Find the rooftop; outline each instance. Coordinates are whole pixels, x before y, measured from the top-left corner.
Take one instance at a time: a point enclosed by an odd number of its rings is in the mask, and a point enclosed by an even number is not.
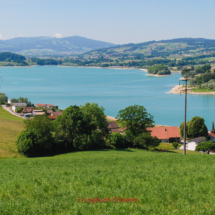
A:
[[[155,137],[155,136],[159,139],[165,139],[176,138],[180,138],[179,128],[176,126],[170,127],[166,127],[167,126],[163,127],[150,127],[146,129],[149,131],[151,131],[151,136]]]

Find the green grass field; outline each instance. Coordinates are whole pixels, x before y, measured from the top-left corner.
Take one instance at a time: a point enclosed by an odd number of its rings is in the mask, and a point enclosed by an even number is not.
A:
[[[5,159],[1,160],[0,165],[1,172],[0,177],[0,214],[74,214],[148,214],[215,214],[215,189],[214,185],[215,169],[215,156],[205,154],[203,155],[183,155],[175,153],[149,152],[143,150],[133,149],[127,150],[107,150],[83,152],[78,152],[47,158],[35,158]],[[110,198],[112,202],[102,203],[98,203],[84,202],[84,196],[88,201],[88,198]],[[119,202],[114,202],[113,197],[120,198],[137,198],[137,202]],[[77,198],[83,198],[80,203]]]
[[[1,107],[0,108],[0,158],[17,157],[24,157],[17,152],[17,148],[15,143],[18,136],[20,132],[24,129],[23,121],[24,120],[11,114],[5,110]]]
[[[181,155],[182,151],[173,149],[172,144],[162,143],[156,149],[160,151],[148,151],[137,149],[111,150],[103,150],[83,152],[76,152],[52,157],[36,158],[26,158],[20,155],[17,151],[15,142],[19,133],[24,128],[22,119],[12,115],[0,107],[0,157],[9,159],[0,159],[0,214],[6,215],[39,214],[121,214],[215,214],[215,191],[214,184],[215,156],[204,154],[202,155],[198,152],[190,152],[186,155]],[[110,198],[109,202],[98,202],[92,203],[96,197],[100,199]],[[165,152],[161,152],[160,149],[165,149]]]

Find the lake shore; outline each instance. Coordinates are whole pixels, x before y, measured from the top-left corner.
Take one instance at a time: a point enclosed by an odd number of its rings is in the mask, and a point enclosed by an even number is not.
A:
[[[110,116],[106,116],[106,119],[109,121],[115,121],[118,120],[114,117]]]
[[[167,92],[167,94],[183,94],[184,92],[185,87],[182,85],[177,85],[173,87],[170,92]],[[194,88],[188,88],[187,94],[203,95],[215,95],[215,92],[193,92],[192,89]]]

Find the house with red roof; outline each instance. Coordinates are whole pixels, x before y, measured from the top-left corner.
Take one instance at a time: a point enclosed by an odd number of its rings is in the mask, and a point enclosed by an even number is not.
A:
[[[152,137],[156,137],[162,142],[166,142],[170,143],[174,142],[178,142],[180,141],[180,137],[179,128],[176,126],[171,127],[167,126],[163,126],[165,127],[150,127],[146,129],[149,131],[151,131],[151,135]]]
[[[214,122],[212,124],[212,128],[210,132],[209,133],[210,139],[215,142],[215,135]]]
[[[36,107],[45,108],[47,108],[47,104],[38,103],[37,105],[36,103]]]

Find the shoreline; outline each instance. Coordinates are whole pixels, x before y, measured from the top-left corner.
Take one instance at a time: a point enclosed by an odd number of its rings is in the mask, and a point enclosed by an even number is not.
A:
[[[184,94],[184,92],[182,90],[186,89],[185,88],[183,85],[177,85],[175,86],[168,92],[165,94]],[[187,88],[188,89],[187,94],[202,95],[215,95],[215,92],[192,92],[192,90],[194,88]],[[191,91],[189,91],[190,89]]]
[[[147,74],[147,76],[160,77],[166,77],[170,75],[163,75],[151,74]],[[148,73],[148,70],[146,69],[138,69],[140,70]],[[170,76],[172,74],[171,72]]]

